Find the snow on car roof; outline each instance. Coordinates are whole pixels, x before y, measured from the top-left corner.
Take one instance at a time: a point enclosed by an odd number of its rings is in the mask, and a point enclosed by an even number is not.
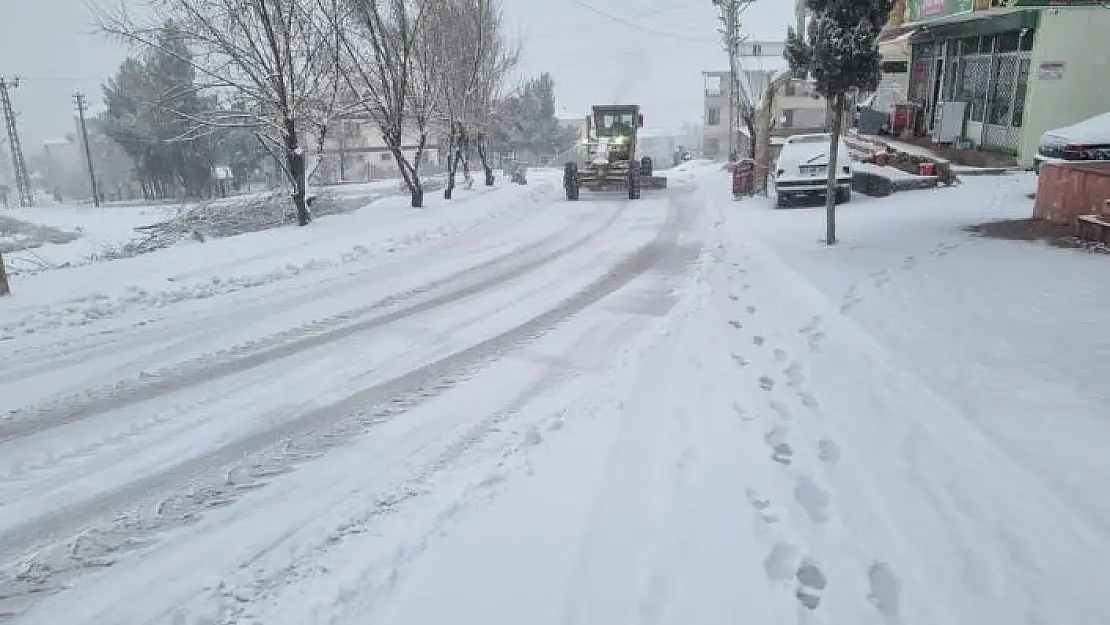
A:
[[[1085,143],[1110,143],[1110,111],[1081,121],[1071,125],[1051,130],[1044,134],[1060,137],[1070,141]]]

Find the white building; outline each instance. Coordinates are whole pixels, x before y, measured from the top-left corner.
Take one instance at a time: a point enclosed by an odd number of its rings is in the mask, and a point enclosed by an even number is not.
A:
[[[776,92],[772,110],[776,122],[771,134],[778,136],[825,131],[827,127],[827,108],[825,100],[814,92],[810,84],[802,80],[791,80],[780,87]],[[701,152],[703,157],[713,159],[724,159],[728,157],[730,107],[732,102],[729,70],[704,71],[705,95]],[[749,41],[741,44],[739,63],[739,97],[748,102],[760,103],[768,86],[774,78],[790,69],[784,57],[785,43],[780,41]],[[750,153],[747,127],[742,119],[734,147],[741,154]]]
[[[366,114],[356,114],[345,117],[330,130],[324,142],[315,176],[315,182],[323,184],[343,182],[365,182],[373,180],[399,177],[400,173],[393,155],[387,146],[376,123]],[[439,167],[440,154],[438,136],[432,133],[428,138],[424,147],[421,165],[426,172]],[[406,133],[402,141],[402,153],[410,160],[415,159],[419,141],[418,134],[413,130]]]

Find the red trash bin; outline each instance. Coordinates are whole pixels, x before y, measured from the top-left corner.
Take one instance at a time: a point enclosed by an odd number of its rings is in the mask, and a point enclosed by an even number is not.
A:
[[[732,180],[732,190],[734,197],[739,197],[743,195],[754,195],[754,180],[755,162],[751,159],[744,159],[733,165]]]
[[[913,131],[916,115],[917,105],[912,103],[895,104],[891,127],[891,134],[896,136],[901,134],[904,131]]]

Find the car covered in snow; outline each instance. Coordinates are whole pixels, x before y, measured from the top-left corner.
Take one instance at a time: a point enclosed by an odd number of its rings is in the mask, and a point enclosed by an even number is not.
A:
[[[792,135],[787,138],[782,146],[775,167],[773,179],[778,205],[782,206],[792,199],[807,196],[825,196],[827,186],[829,159],[830,135],[826,133]],[[853,173],[850,154],[847,146],[842,139],[839,143],[836,164],[836,202],[850,201]]]
[[[1110,161],[1110,111],[1084,120],[1072,125],[1047,131],[1041,137],[1034,160],[1034,170],[1039,172],[1041,165],[1048,163],[1104,161]]]

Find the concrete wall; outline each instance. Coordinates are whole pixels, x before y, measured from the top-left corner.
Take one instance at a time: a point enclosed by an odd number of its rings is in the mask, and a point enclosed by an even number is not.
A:
[[[1110,72],[1106,60],[1110,51],[1110,11],[1102,8],[1076,8],[1072,9],[1047,9],[1042,11],[1035,38],[1030,71],[1028,97],[1024,115],[1022,138],[1019,148],[1019,164],[1030,168],[1041,134],[1051,129],[1069,125],[1098,114],[1110,111],[1110,88],[1107,83]],[[1061,61],[1065,63],[1065,72],[1060,80],[1040,80],[1038,70],[1042,62]]]
[[[1040,170],[1034,212],[1034,217],[1061,223],[1074,223],[1076,217],[1086,214],[1104,214],[1106,200],[1110,199],[1110,164],[1089,164],[1085,165],[1069,164],[1061,165],[1045,165]]]

